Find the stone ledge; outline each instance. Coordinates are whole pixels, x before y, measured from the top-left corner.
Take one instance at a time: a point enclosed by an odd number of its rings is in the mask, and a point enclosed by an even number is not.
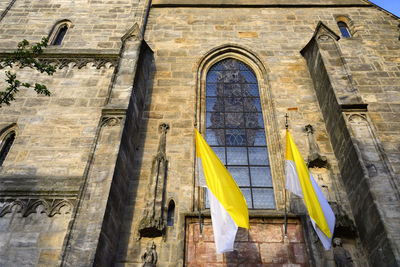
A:
[[[2,176],[0,180],[0,197],[9,196],[34,195],[58,195],[63,191],[62,195],[77,195],[82,181],[82,177],[32,177],[20,176],[6,177]]]
[[[249,210],[249,217],[250,219],[255,218],[276,218],[283,219],[284,215],[284,213],[283,212],[266,210]],[[197,218],[199,217],[199,213],[197,212],[189,212],[181,214],[186,218]],[[297,218],[297,219],[305,215],[302,215],[304,214],[299,215],[291,213],[287,213],[287,218]],[[210,211],[211,210],[203,210],[201,214],[202,218],[211,216]]]
[[[371,4],[363,1],[357,0],[314,0],[307,0],[305,1],[295,0],[232,0],[152,0],[152,6],[157,7],[187,6],[196,7],[213,6],[240,7],[245,6],[252,7],[250,6],[258,7],[262,6],[267,7],[280,7],[284,6],[297,7],[312,7],[316,6],[327,7],[347,7],[351,6],[353,7],[372,6]]]

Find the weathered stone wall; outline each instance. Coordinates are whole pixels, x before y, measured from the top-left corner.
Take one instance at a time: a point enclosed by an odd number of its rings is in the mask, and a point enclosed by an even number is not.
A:
[[[118,56],[122,43],[121,39],[134,24],[143,20],[145,1],[128,0],[124,1],[1,1],[0,12],[11,2],[15,2],[0,23],[1,49],[2,56],[15,49],[17,43],[24,39],[33,43],[38,41],[43,37],[48,37],[57,21],[67,19],[72,22],[61,46],[48,46],[41,60],[56,65],[57,71],[52,77],[39,74],[30,69],[15,69],[20,80],[24,82],[37,82],[46,84],[52,94],[50,97],[39,96],[31,89],[21,89],[13,103],[0,109],[0,130],[14,123],[17,135],[14,143],[0,171],[0,221],[6,225],[9,211],[17,212],[9,226],[1,229],[5,237],[5,246],[11,249],[1,251],[10,255],[1,254],[1,262],[8,266],[37,265],[55,266],[59,264],[67,264],[77,258],[85,267],[93,260],[99,236],[92,229],[101,227],[109,191],[109,184],[105,182],[106,170],[110,173],[110,184],[115,165],[112,154],[117,155],[121,136],[119,127],[114,127],[114,119],[121,120],[121,129],[125,120],[120,106],[103,110],[109,99],[124,95],[125,108],[128,106],[137,57],[130,51],[133,56],[132,62],[121,68],[132,68],[131,72],[125,72],[124,80],[132,79],[128,86],[123,82],[118,84],[125,87],[117,92],[110,92],[115,68],[118,64]],[[79,257],[79,253],[71,257],[65,249],[67,244],[71,249],[71,242],[76,240],[84,245],[80,238],[93,245],[86,248],[89,252],[84,255],[91,259],[85,262]],[[68,214],[60,225],[54,212],[62,201],[70,203]],[[81,215],[90,218],[82,226],[74,220],[80,216],[75,211],[82,206],[99,212],[96,216],[87,212]],[[35,219],[43,209],[50,217]],[[33,217],[35,224],[30,231],[28,227]],[[22,231],[12,225],[26,225]],[[83,190],[89,190],[90,197],[86,198]],[[94,237],[95,242],[86,234],[88,230]],[[84,183],[94,175],[89,186]],[[80,232],[70,228],[77,224]],[[5,76],[3,70],[0,74],[0,82]],[[96,147],[102,150],[93,156]],[[107,113],[110,109],[118,111],[111,114]],[[28,245],[21,241],[11,241],[15,239],[27,241]],[[61,229],[56,233],[56,227]]]
[[[139,150],[143,157],[137,160],[138,172],[135,177],[137,181],[131,190],[135,202],[128,226],[123,226],[129,234],[130,241],[121,252],[117,262],[127,262],[140,265],[140,256],[143,252],[148,240],[137,240],[137,227],[144,207],[145,189],[149,179],[151,168],[151,161],[157,149],[158,136],[154,134],[160,123],[169,123],[170,131],[167,135],[167,154],[169,161],[166,195],[175,199],[177,216],[176,224],[170,229],[166,237],[166,242],[156,240],[160,266],[174,266],[181,263],[182,239],[185,234],[183,230],[185,213],[195,211],[197,191],[194,187],[194,153],[193,128],[197,118],[204,119],[204,114],[199,115],[200,107],[196,105],[196,97],[205,97],[196,93],[202,85],[197,79],[199,62],[211,50],[224,45],[232,45],[239,46],[254,54],[260,59],[266,70],[263,83],[259,86],[271,94],[271,98],[263,101],[272,101],[273,111],[263,116],[276,125],[281,140],[271,145],[270,158],[281,158],[284,145],[284,115],[287,111],[290,117],[289,122],[292,135],[304,158],[308,156],[308,146],[304,126],[311,123],[315,130],[315,138],[321,150],[321,154],[327,157],[328,169],[324,178],[329,186],[328,190],[331,200],[338,203],[345,211],[348,216],[352,219],[352,212],[340,178],[340,171],[316,96],[313,83],[305,60],[299,52],[309,42],[319,21],[323,22],[340,36],[335,17],[341,15],[351,18],[354,37],[340,40],[339,45],[344,53],[343,60],[348,62],[354,83],[359,86],[359,94],[366,103],[370,104],[371,110],[379,113],[378,119],[371,115],[372,123],[379,125],[381,116],[397,116],[396,111],[391,108],[399,104],[399,95],[395,85],[385,85],[399,80],[397,63],[393,51],[398,51],[398,40],[397,19],[372,7],[348,7],[344,8],[324,7],[302,8],[297,7],[267,8],[221,8],[171,7],[155,5],[151,10],[145,38],[155,54],[155,68],[154,85],[148,98],[144,115],[144,125],[141,130],[141,144]],[[394,128],[377,128],[377,137],[382,138],[381,142],[395,170],[398,153],[395,148],[400,145],[394,132],[397,124],[391,122]],[[277,167],[272,166],[275,172],[274,179],[279,186],[285,173],[277,171]],[[275,187],[277,201],[283,201],[282,188]],[[373,77],[374,87],[362,84],[368,80],[368,76]],[[369,52],[360,53],[360,46],[364,46]],[[382,115],[379,110],[382,106],[387,107]],[[280,206],[279,214],[283,214]]]
[[[99,1],[90,0],[66,1],[59,1],[51,0],[37,1],[33,0],[27,1],[21,1],[17,0],[2,21],[2,25],[0,25],[0,33],[2,37],[0,41],[0,47],[11,49],[15,47],[17,43],[23,39],[30,41],[38,41],[43,37],[48,37],[54,25],[60,20],[67,19],[73,23],[70,27],[61,47],[75,50],[80,49],[115,49],[119,49],[121,45],[121,38],[125,33],[134,23],[136,18],[140,18],[143,12],[145,1],[132,0],[110,1],[103,0]]]
[[[28,68],[18,69],[18,79],[32,84],[36,82],[46,84],[51,93],[50,97],[37,95],[33,89],[22,88],[16,95],[16,100],[9,106],[4,105],[0,110],[0,129],[10,125],[16,123],[19,130],[15,141],[1,169],[1,176],[53,176],[58,177],[79,176],[83,175],[101,114],[101,110],[108,96],[109,84],[114,68],[107,65],[98,69],[90,63],[80,69],[70,66],[57,70],[53,76],[47,76],[34,71]],[[3,70],[0,74],[1,87],[5,86],[5,74]]]
[[[25,217],[15,211],[19,208],[15,208],[12,212],[0,218],[0,266],[57,266],[58,261],[62,245],[71,215],[71,210],[66,214],[62,209],[61,214],[57,214],[53,217],[48,217],[45,213],[40,213],[43,209],[39,208],[38,212]]]

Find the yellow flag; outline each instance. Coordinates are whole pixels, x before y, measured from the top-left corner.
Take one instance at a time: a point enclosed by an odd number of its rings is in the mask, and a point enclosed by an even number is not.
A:
[[[288,130],[286,132],[286,153],[285,157],[286,161],[286,188],[295,194],[303,197],[310,217],[313,221],[327,238],[325,244],[323,239],[320,238],[323,242],[326,249],[329,249],[335,223],[335,217],[333,212],[314,179],[309,171]]]
[[[237,225],[237,226],[249,229],[249,218],[247,205],[244,196],[234,180],[228,171],[211,148],[206,142],[199,132],[195,129],[196,151],[196,156],[201,159],[201,161],[207,186],[212,193]]]

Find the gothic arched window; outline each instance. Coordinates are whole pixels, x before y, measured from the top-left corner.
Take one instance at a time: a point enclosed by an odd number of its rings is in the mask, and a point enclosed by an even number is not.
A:
[[[249,66],[233,58],[229,58],[220,61],[211,67],[207,74],[206,83],[206,140],[227,168],[245,196],[248,208],[253,209],[275,209],[275,202],[264,125],[258,85],[256,76]]]
[[[351,34],[349,29],[346,23],[342,21],[338,21],[337,23],[342,35],[342,36],[346,38],[351,37]]]
[[[9,151],[15,139],[16,134],[15,131],[10,131],[1,142],[0,159],[0,166],[2,166],[3,162],[4,162]]]
[[[61,45],[68,30],[70,26],[71,22],[67,20],[63,20],[59,22],[53,27],[53,28],[52,32],[49,38],[51,42],[51,45]]]

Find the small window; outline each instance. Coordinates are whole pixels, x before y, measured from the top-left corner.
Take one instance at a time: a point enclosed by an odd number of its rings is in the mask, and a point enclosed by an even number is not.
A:
[[[348,27],[346,23],[342,21],[340,21],[337,23],[342,35],[342,36],[346,38],[351,37],[351,34]]]
[[[168,207],[167,220],[167,226],[173,226],[174,222],[174,218],[175,204],[173,200],[172,199],[169,203]]]
[[[0,166],[2,166],[3,162],[4,162],[9,151],[15,139],[16,133],[13,131],[11,131],[11,132],[7,134],[3,141],[1,145],[0,156]]]
[[[71,22],[67,20],[63,20],[63,21],[58,22],[53,28],[52,32],[49,37],[49,40],[51,40],[51,45],[61,45],[70,26]]]

